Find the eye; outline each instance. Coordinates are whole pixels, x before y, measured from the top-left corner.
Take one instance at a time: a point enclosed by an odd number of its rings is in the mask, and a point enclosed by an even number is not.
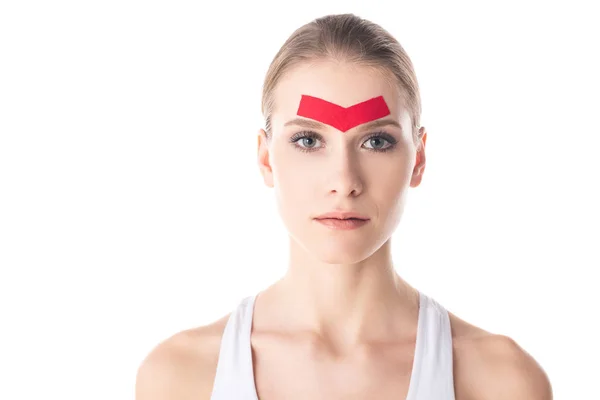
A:
[[[311,144],[318,140],[322,140],[321,135],[311,131],[303,131],[295,134],[290,138],[290,142],[296,144],[293,146],[301,151],[306,152],[310,152],[314,151]],[[299,146],[295,143],[299,142],[304,145],[307,145],[308,147]]]
[[[370,148],[375,151],[387,151],[387,149],[392,148],[395,146],[396,142],[394,138],[390,139],[379,134],[374,134],[367,139],[365,143],[369,143],[374,147]],[[382,143],[387,141],[390,144],[386,147],[380,147]]]
[[[369,144],[373,147],[365,147],[367,150],[381,153],[393,150],[396,147],[397,141],[393,136],[383,131],[372,133],[364,142]],[[303,152],[312,152],[319,148],[314,145],[318,141],[323,141],[322,136],[312,131],[302,131],[295,134],[290,138],[290,142],[294,143],[294,147]],[[381,145],[388,141],[388,146],[384,147]],[[303,145],[296,144],[298,143]]]

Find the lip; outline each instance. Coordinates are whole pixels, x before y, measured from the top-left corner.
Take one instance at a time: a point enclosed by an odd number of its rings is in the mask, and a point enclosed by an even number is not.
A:
[[[320,220],[323,219],[334,219],[343,220],[352,218],[366,221],[370,219],[369,218],[356,212],[348,211],[336,211],[332,212],[329,212],[319,216],[314,219]]]
[[[339,230],[349,230],[356,229],[368,223],[369,220],[355,219],[348,219],[326,218],[319,219],[314,219],[323,225],[327,226],[329,228]]]

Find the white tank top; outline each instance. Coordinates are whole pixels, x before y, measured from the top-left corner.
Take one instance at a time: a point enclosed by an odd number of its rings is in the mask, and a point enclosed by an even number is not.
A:
[[[415,352],[407,397],[405,400],[454,400],[452,341],[449,316],[447,311],[432,298],[419,291],[420,302]],[[223,333],[211,400],[259,400],[255,385],[250,341],[255,295],[245,297],[231,314]]]

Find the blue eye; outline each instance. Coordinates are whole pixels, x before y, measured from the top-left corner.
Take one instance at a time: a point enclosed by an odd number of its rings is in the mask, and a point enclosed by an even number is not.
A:
[[[387,141],[391,144],[387,147],[381,148],[373,148],[373,152],[374,151],[384,152],[394,147],[395,143],[390,142],[388,139],[378,134],[370,136],[365,143],[373,143],[374,140],[381,142],[382,141]]]
[[[302,144],[305,145],[309,142],[319,140],[319,139],[316,135],[310,134],[309,134],[302,136],[298,137],[294,140],[291,142],[296,143],[302,140]],[[303,151],[307,151],[309,150],[306,150],[311,148],[310,144],[308,147],[299,146],[295,146],[297,147]]]
[[[375,147],[366,147],[368,150],[381,153],[391,151],[396,147],[397,141],[394,137],[382,131],[380,132],[376,132],[370,135],[365,141],[365,143],[370,143]],[[290,142],[295,144],[294,147],[303,152],[312,152],[319,147],[311,147],[309,142],[319,141],[323,140],[322,136],[312,131],[302,131],[295,134],[290,138]],[[376,143],[381,143],[382,139],[390,144],[386,147],[379,147]],[[300,146],[295,143],[300,142],[301,140],[304,145],[308,145],[309,147]]]

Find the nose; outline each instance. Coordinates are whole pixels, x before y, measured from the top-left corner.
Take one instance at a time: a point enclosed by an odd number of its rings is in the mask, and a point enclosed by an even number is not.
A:
[[[360,166],[357,159],[354,155],[345,151],[341,151],[337,154],[331,155],[331,162],[327,165],[328,171],[323,173],[328,177],[327,184],[328,190],[332,193],[337,193],[344,196],[357,196],[363,191],[364,183],[361,174]]]

